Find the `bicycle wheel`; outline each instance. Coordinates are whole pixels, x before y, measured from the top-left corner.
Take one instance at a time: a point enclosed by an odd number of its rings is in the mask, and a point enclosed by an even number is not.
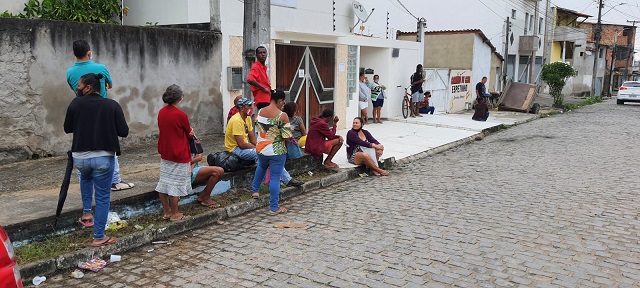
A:
[[[405,120],[409,115],[409,105],[408,98],[405,96],[402,101],[402,113]]]

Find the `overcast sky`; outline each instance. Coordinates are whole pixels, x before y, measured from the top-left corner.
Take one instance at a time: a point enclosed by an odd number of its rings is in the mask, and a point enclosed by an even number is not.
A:
[[[501,6],[504,0],[459,0],[455,1],[447,0],[358,0],[369,10],[376,8],[369,21],[365,25],[366,29],[364,32],[382,38],[386,37],[386,12],[390,14],[390,25],[391,30],[416,31],[416,20],[402,8],[401,3],[417,17],[427,18],[428,30],[481,29],[497,48],[503,45],[501,36],[506,15],[505,10],[495,9],[496,5]],[[627,24],[626,20],[635,20],[640,21],[640,0],[608,0],[604,0],[603,17],[603,23]],[[597,22],[598,4],[596,0],[552,0],[550,5],[569,9],[593,16],[586,21],[590,22]],[[539,1],[541,9],[546,6],[546,0]],[[529,0],[505,0],[509,1],[524,1],[529,2]],[[624,1],[625,5],[617,5]]]

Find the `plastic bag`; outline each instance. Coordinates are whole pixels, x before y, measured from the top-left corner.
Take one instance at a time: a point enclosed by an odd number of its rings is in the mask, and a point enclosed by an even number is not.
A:
[[[207,162],[209,166],[217,166],[223,168],[225,172],[232,172],[252,167],[256,163],[251,160],[245,160],[240,158],[234,154],[225,151],[209,154],[207,157]]]

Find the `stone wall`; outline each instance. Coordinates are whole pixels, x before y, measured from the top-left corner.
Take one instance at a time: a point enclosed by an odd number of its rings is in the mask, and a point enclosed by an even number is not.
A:
[[[108,91],[108,97],[120,103],[130,128],[130,136],[120,142],[124,147],[142,142],[157,135],[157,112],[164,106],[161,96],[168,85],[175,84],[181,86],[186,96],[179,107],[188,114],[195,132],[200,135],[223,133],[222,96],[220,89],[221,65],[221,36],[216,33],[178,29],[125,26],[56,21],[0,18],[0,134],[0,164],[27,159],[33,155],[60,155],[70,148],[71,135],[65,135],[63,128],[64,117],[68,105],[74,96],[66,81],[66,71],[75,61],[72,49],[73,40],[86,39],[91,46],[94,61],[107,65],[113,79],[113,89]],[[155,149],[155,144],[149,149]]]

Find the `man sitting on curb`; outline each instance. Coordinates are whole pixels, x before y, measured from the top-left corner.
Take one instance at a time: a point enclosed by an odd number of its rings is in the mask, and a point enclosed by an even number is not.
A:
[[[258,161],[258,155],[255,148],[256,142],[256,137],[253,131],[253,125],[249,112],[251,109],[253,103],[247,98],[240,98],[237,102],[238,113],[232,116],[228,122],[225,135],[225,146],[228,152],[234,154],[240,158],[245,160]],[[289,186],[302,186],[304,183],[293,178],[290,175],[285,169],[282,176],[282,182]]]

